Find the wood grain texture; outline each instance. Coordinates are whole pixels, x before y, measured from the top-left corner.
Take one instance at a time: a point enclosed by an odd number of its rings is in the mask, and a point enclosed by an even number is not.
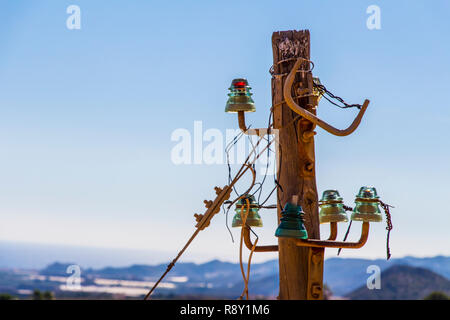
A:
[[[292,58],[301,57],[310,60],[310,39],[309,30],[303,31],[285,31],[273,33],[272,38],[274,73],[272,80],[272,102],[274,106],[274,128],[279,130],[279,151],[278,180],[282,188],[278,190],[278,219],[280,219],[282,206],[287,202],[291,200],[293,195],[298,195],[300,204],[305,212],[305,224],[309,238],[320,239],[319,230],[318,207],[318,200],[315,175],[315,164],[314,135],[310,135],[314,130],[314,125],[310,122],[301,118],[292,123],[296,115],[283,101],[283,88],[286,75],[290,71],[295,62]],[[280,286],[279,299],[288,300],[307,299],[310,295],[308,291],[308,268],[311,249],[306,247],[297,247],[295,239],[279,238],[279,264]],[[307,88],[313,84],[304,73],[298,73],[293,85],[293,93],[300,87]],[[297,104],[315,114],[315,109],[308,98],[295,99]],[[302,68],[306,69],[309,67],[306,62]],[[280,63],[281,59],[286,61]]]

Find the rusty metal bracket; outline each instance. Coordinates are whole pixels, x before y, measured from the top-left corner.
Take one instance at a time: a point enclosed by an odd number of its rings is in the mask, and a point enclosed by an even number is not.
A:
[[[246,125],[245,116],[245,112],[243,111],[239,111],[237,112],[238,116],[238,121],[239,127],[244,134],[249,135],[254,135],[258,136],[265,135],[273,134],[271,128],[248,128]]]
[[[337,248],[352,249],[356,249],[360,248],[364,246],[368,239],[369,231],[369,222],[363,222],[362,227],[360,239],[356,242],[332,241],[328,240],[306,239],[296,239],[296,245],[299,246],[304,247],[327,248]]]
[[[250,230],[248,226],[243,226],[244,230],[244,234],[243,234],[245,246],[250,250],[252,250],[252,247],[254,252],[274,252],[279,251],[279,249],[278,245],[274,245],[256,246],[252,243],[250,236]],[[330,222],[330,235],[327,241],[332,241],[336,239],[338,230],[337,229],[337,224],[336,222],[332,222],[331,224]]]
[[[363,104],[358,114],[354,120],[349,127],[343,130],[338,129],[332,126],[307,110],[301,107],[293,100],[291,92],[296,73],[301,64],[305,60],[299,57],[286,79],[285,85],[283,89],[283,95],[286,102],[289,107],[295,112],[314,124],[331,133],[338,136],[345,136],[350,134],[356,130],[359,125],[364,114],[368,106],[370,101],[366,99]]]

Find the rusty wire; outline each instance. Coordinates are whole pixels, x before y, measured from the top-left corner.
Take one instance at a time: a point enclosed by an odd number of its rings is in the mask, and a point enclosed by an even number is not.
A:
[[[387,232],[386,245],[387,256],[387,260],[389,260],[391,256],[389,243],[390,239],[390,233],[393,228],[393,226],[390,212],[389,208],[392,207],[392,208],[394,207],[390,205],[385,203],[380,200],[380,204],[384,210],[385,211],[386,219],[387,226],[386,227]]]
[[[257,243],[259,239],[256,234],[256,239],[254,244],[251,249],[248,259],[247,268],[247,274],[245,274],[242,258],[242,253],[244,237],[244,228],[246,227],[250,228],[247,224],[247,220],[250,209],[250,203],[248,197],[245,198],[246,204],[246,208],[244,214],[241,209],[240,213],[242,222],[240,241],[239,257],[240,267],[244,282],[244,288],[242,293],[238,300],[242,300],[245,297],[247,301],[249,299],[248,286],[250,275],[250,269],[252,257]],[[246,197],[243,196],[239,198]]]
[[[390,249],[390,233],[393,228],[392,219],[389,208],[394,208],[394,207],[381,201],[382,200],[378,200],[385,213],[386,217],[386,224],[387,224],[386,228],[387,232],[386,243],[387,260],[389,260],[391,256]],[[351,220],[348,227],[345,235],[343,241],[346,241],[347,238],[351,228],[352,222],[352,220]],[[350,207],[349,207],[345,205],[343,206],[346,211],[352,211],[354,210]],[[341,247],[338,251],[337,255],[339,255],[342,249]]]
[[[311,65],[309,69],[308,70],[300,69],[296,71],[302,73],[312,72],[315,66],[313,62],[313,61],[306,59],[302,58],[305,62],[309,62]],[[272,65],[269,69],[269,73],[270,73],[272,77],[283,76],[285,76],[289,74],[290,73],[285,73],[275,74],[275,65]],[[296,60],[299,58],[297,57],[291,57],[293,58],[289,58],[278,61],[277,64],[278,65],[282,63],[283,63]]]
[[[313,87],[320,92],[325,99],[332,104],[338,107],[343,109],[350,108],[356,108],[361,109],[363,105],[359,104],[349,104],[344,101],[341,97],[335,95],[326,88],[323,84],[313,81]],[[307,59],[303,59],[304,61],[309,63],[310,65],[309,69],[300,69],[296,72],[305,73],[311,73],[315,66],[313,61]],[[290,73],[285,73],[275,74],[275,65],[272,65],[269,70],[272,77],[282,76],[281,77],[288,75]],[[276,65],[299,59],[296,57],[292,57],[294,58],[289,58],[278,61]],[[337,100],[341,105],[333,101],[331,100]]]

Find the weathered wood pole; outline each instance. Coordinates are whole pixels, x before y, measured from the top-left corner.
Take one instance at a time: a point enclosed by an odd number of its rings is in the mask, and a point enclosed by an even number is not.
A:
[[[314,133],[315,125],[302,118],[292,121],[297,116],[283,101],[283,88],[286,77],[299,56],[310,60],[310,35],[308,30],[301,31],[285,31],[273,33],[272,38],[273,57],[272,98],[274,117],[274,128],[279,130],[279,160],[277,178],[282,189],[278,188],[278,219],[280,219],[282,206],[296,195],[305,213],[305,223],[309,238],[320,240],[318,212],[318,200],[315,173]],[[279,270],[280,284],[279,299],[287,300],[308,299],[322,299],[323,271],[323,250],[317,250],[305,247],[297,247],[294,240],[287,238],[279,238]],[[293,87],[292,95],[299,105],[311,112],[316,113],[311,98],[305,98],[295,99],[298,94],[297,90],[300,85],[304,88],[312,88],[312,75],[299,72],[296,76]],[[306,62],[301,68],[308,69],[310,65]]]

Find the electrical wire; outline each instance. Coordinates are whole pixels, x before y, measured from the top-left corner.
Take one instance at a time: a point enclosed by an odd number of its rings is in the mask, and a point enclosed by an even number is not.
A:
[[[261,155],[270,145],[269,143],[260,153],[256,153],[256,149],[252,150],[247,157],[244,163],[238,171],[233,180],[229,183],[228,187],[233,187],[236,182],[245,174],[248,169],[250,169],[253,177],[252,184],[249,188],[245,194],[249,194],[248,193],[254,185],[256,177],[255,172],[252,168],[252,166]],[[175,264],[178,260],[195,238],[201,230],[203,230],[205,224],[209,220],[205,220],[203,224],[198,226],[196,230],[184,246],[177,255],[167,267],[166,271],[163,274],[157,281],[144,298],[144,301],[148,299],[152,293],[167,274],[173,268]],[[249,163],[250,157],[254,154],[253,158]],[[256,146],[258,145],[261,140],[260,138]],[[210,219],[214,216],[211,214]]]
[[[343,109],[356,107],[355,108],[361,109],[362,105],[358,104],[350,104],[346,103],[343,99],[335,95],[328,90],[323,84],[317,83],[313,81],[313,87],[317,89],[327,101],[338,107]],[[342,104],[343,105],[340,105],[331,100],[332,99],[336,100]]]

